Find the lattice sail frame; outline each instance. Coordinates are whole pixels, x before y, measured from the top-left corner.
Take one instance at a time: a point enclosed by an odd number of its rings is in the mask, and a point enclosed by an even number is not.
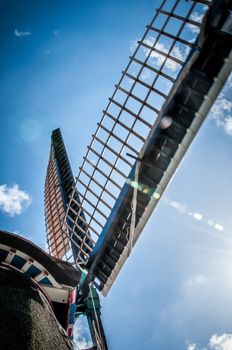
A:
[[[51,147],[48,166],[47,171],[45,183],[45,217],[47,237],[47,241],[49,252],[52,256],[59,258],[63,258],[66,253],[70,251],[71,247],[69,238],[65,235],[62,229],[65,216],[66,207],[65,205],[58,171],[55,154],[54,146],[52,143]]]
[[[186,61],[199,33],[203,17],[212,1],[194,1],[186,2],[182,0],[165,0],[157,11],[151,23],[147,27],[146,32],[138,44],[118,84],[105,110],[85,156],[76,180],[75,188],[70,199],[66,215],[66,222],[63,228],[70,236],[70,230],[75,238],[75,243],[79,251],[76,261],[77,266],[84,267],[104,227],[132,167],[142,148],[153,125],[156,121],[160,111],[174,84],[183,65]],[[79,195],[80,203],[76,202],[75,195],[76,191]],[[83,211],[85,215],[85,221],[83,217]],[[68,224],[72,222],[72,227]],[[91,242],[90,246],[87,242]]]

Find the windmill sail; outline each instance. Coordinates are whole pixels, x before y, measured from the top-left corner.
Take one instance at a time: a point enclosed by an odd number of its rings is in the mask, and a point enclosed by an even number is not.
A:
[[[47,238],[49,253],[53,256],[61,258],[70,250],[70,240],[64,235],[62,235],[62,226],[65,214],[67,200],[70,189],[74,180],[72,176],[71,169],[67,160],[67,156],[59,128],[53,132],[48,166],[45,183],[45,215]],[[59,148],[60,152],[57,152]]]
[[[45,183],[45,216],[47,236],[48,248],[51,255],[58,258],[64,258],[67,260],[81,258],[85,261],[85,247],[80,250],[77,237],[83,240],[83,233],[81,230],[82,221],[78,220],[79,230],[70,223],[68,219],[67,224],[71,229],[68,234],[68,236],[64,234],[63,225],[70,194],[72,194],[73,198],[73,202],[70,211],[70,217],[72,221],[75,215],[71,213],[71,209],[75,212],[78,208],[75,202],[79,203],[79,198],[77,192],[72,193],[74,183],[74,179],[61,133],[60,129],[57,129],[52,132],[50,154]],[[86,239],[88,247],[92,247],[90,239]],[[82,210],[80,217],[84,220],[86,219]],[[74,231],[76,235],[72,235]]]
[[[68,206],[63,231],[79,248],[74,258],[77,265],[86,268],[87,272],[86,284],[93,282],[105,295],[109,290],[170,180],[228,76],[231,69],[231,35],[229,21],[230,2],[191,1],[176,0],[178,1],[163,1],[155,16],[135,50],[105,110],[84,158]],[[213,2],[212,8],[206,16],[207,10]]]

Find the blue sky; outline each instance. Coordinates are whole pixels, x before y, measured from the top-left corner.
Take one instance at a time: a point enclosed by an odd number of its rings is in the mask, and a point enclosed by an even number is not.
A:
[[[149,0],[88,2],[75,0],[39,1],[22,1],[6,0],[0,2],[0,41],[1,47],[0,70],[1,135],[0,150],[0,216],[1,228],[23,234],[41,246],[45,247],[45,229],[43,211],[43,191],[50,144],[50,133],[55,128],[61,128],[74,173],[77,173],[87,146],[117,81],[128,60],[134,41],[143,35],[145,26],[152,18],[159,1]],[[232,219],[230,212],[232,205],[231,161],[232,141],[232,105],[231,98],[231,78],[183,161],[177,173],[135,247],[134,251],[122,270],[106,299],[102,299],[103,309],[103,319],[110,349],[153,349],[162,350],[171,349],[182,350],[225,349],[231,342],[232,283],[231,279],[232,247]]]

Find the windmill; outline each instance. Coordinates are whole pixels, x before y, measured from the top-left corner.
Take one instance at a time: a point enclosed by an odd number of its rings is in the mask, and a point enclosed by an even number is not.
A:
[[[107,344],[100,316],[99,292],[106,296],[134,246],[180,163],[231,71],[232,62],[231,53],[231,18],[232,2],[228,0],[202,1],[164,0],[145,32],[121,77],[97,127],[76,179],[74,179],[60,130],[53,130],[50,155],[45,185],[45,213],[48,245],[50,256],[37,249],[21,238],[2,232],[0,254],[4,269],[13,268],[29,275],[36,287],[51,306],[59,322],[71,338],[75,318],[82,314],[87,316],[94,348],[107,350]]]
[[[99,304],[96,289],[106,296],[124,263],[131,253],[133,247],[171,179],[184,155],[199,129],[231,70],[231,18],[229,14],[232,5],[230,1],[192,1],[186,2],[180,1],[164,1],[141,39],[110,99],[91,141],[75,182],[70,167],[60,131],[56,129],[52,135],[51,153],[47,176],[55,178],[50,169],[58,173],[56,183],[52,185],[46,185],[45,198],[49,198],[56,185],[56,191],[53,208],[46,206],[46,215],[49,249],[51,254],[75,263],[76,268],[83,273],[77,291],[77,314],[86,313],[89,323],[94,345],[101,350],[107,348],[100,317]],[[55,228],[49,220],[49,216],[61,219]],[[91,300],[92,313],[88,308],[88,300]],[[59,201],[60,192],[63,199],[62,206]],[[98,303],[94,303],[93,292]]]
[[[94,291],[97,300],[97,290],[106,296],[125,261],[130,255],[134,245],[188,148],[205,118],[231,70],[231,19],[228,14],[231,9],[231,1],[163,1],[154,18],[147,28],[119,81],[98,125],[97,129],[88,148],[75,183],[71,171],[60,130],[53,131],[51,153],[54,159],[49,161],[48,174],[52,167],[51,163],[55,161],[59,179],[56,203],[53,214],[47,207],[46,216],[49,247],[51,254],[75,263],[76,268],[82,272],[82,278],[78,287],[77,306],[78,313],[86,312],[88,318],[94,345],[101,349],[107,348],[98,308],[91,315],[86,306]],[[61,218],[56,230],[49,221],[48,215]],[[63,207],[59,212],[59,190],[63,193]],[[52,189],[48,185],[44,197],[48,198]]]

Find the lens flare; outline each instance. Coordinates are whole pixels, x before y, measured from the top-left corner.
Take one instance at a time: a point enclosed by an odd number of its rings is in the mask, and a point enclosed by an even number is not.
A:
[[[25,119],[20,126],[20,134],[22,138],[23,139],[28,142],[34,142],[41,138],[42,132],[42,126],[40,122],[40,121],[33,119]]]
[[[196,220],[201,221],[203,219],[203,215],[199,213],[195,212],[197,213],[193,213],[194,220],[195,218]]]
[[[171,117],[167,116],[165,116],[165,117],[161,119],[160,124],[160,128],[162,129],[166,129],[172,125],[173,119]]]
[[[215,223],[214,228],[219,231],[223,231],[224,228],[223,227],[221,224],[216,224]]]

